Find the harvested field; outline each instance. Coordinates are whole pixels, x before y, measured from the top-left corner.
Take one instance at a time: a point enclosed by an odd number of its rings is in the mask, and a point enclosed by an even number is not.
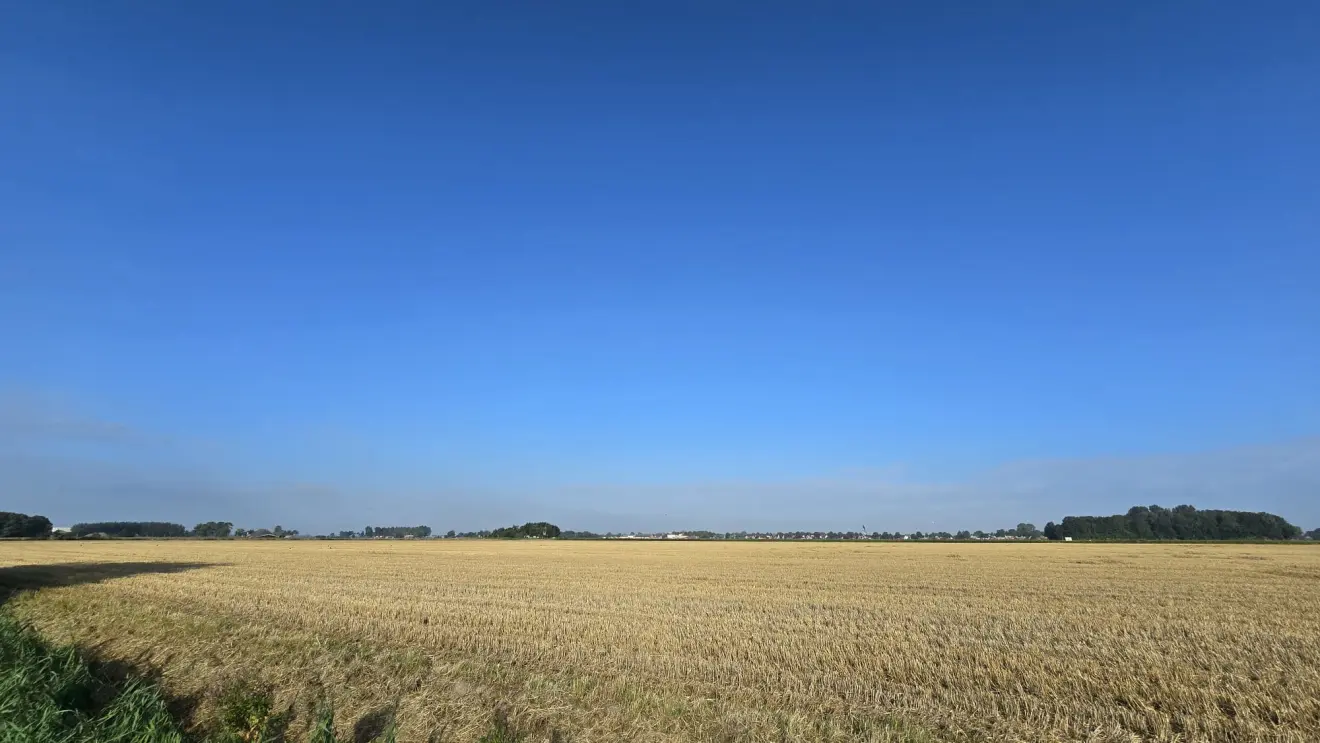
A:
[[[108,657],[159,670],[172,693],[204,700],[237,677],[254,676],[291,700],[319,690],[335,699],[343,725],[397,706],[403,740],[474,741],[500,708],[535,741],[559,733],[570,741],[1065,740],[1110,741],[1320,741],[1320,548],[1235,545],[642,543],[525,541],[345,542],[96,542],[0,543],[0,585],[37,588],[10,601],[8,608],[56,641],[74,641]]]

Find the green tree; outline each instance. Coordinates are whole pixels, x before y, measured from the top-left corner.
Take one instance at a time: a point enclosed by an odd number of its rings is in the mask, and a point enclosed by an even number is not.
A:
[[[225,538],[230,536],[233,526],[232,522],[223,522],[213,521],[196,524],[192,532],[193,536],[200,537]]]
[[[560,527],[546,522],[529,522],[519,526],[513,526],[501,528],[490,532],[490,537],[508,539],[533,538],[559,538],[561,534]]]
[[[368,527],[369,536],[379,537],[400,538],[410,537],[419,538],[424,538],[429,537],[432,533],[431,527],[424,525],[418,526],[388,526]]]
[[[6,512],[0,512],[0,537],[10,538],[43,539],[49,538],[53,529],[51,522],[45,516]]]
[[[1301,530],[1280,517],[1270,513],[1212,510],[1199,510],[1189,505],[1181,505],[1169,510],[1153,504],[1148,507],[1134,507],[1125,514],[1106,516],[1066,516],[1059,526],[1059,535],[1081,539],[1112,540],[1140,539],[1171,540],[1201,539],[1208,540],[1239,539],[1259,539],[1282,540],[1299,538]]]
[[[71,529],[72,536],[81,537],[96,534],[104,534],[111,537],[124,538],[144,537],[149,538],[180,537],[187,536],[187,529],[179,524],[164,522],[97,522],[75,524]]]
[[[1126,518],[1128,523],[1121,526],[1121,532],[1130,532],[1133,538],[1145,540],[1154,538],[1154,532],[1151,509],[1143,506],[1135,506],[1128,511]],[[1116,523],[1115,528],[1120,528]]]

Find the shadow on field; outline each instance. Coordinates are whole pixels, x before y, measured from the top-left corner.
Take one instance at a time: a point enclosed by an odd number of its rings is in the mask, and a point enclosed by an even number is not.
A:
[[[370,743],[384,735],[394,717],[394,711],[385,707],[366,714],[359,719],[354,725],[352,739],[353,743]]]
[[[117,562],[113,563],[76,563],[37,565],[23,565],[0,568],[0,605],[20,591],[85,584],[144,574],[163,574],[183,572],[211,566],[211,563],[135,562]]]

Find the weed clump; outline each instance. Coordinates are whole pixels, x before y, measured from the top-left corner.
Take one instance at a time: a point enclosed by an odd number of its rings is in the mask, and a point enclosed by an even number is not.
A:
[[[0,743],[94,743],[102,741],[132,743],[183,743],[183,731],[172,716],[165,698],[153,684],[140,679],[117,681],[94,671],[73,648],[53,646],[9,616],[0,614]]]

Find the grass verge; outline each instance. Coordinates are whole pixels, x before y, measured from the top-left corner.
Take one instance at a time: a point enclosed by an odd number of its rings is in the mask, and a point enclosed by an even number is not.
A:
[[[164,696],[150,682],[133,678],[117,681],[93,670],[72,647],[54,647],[9,616],[0,614],[0,743],[90,743],[94,742],[153,743],[182,743],[184,736],[181,728],[171,714]]]

